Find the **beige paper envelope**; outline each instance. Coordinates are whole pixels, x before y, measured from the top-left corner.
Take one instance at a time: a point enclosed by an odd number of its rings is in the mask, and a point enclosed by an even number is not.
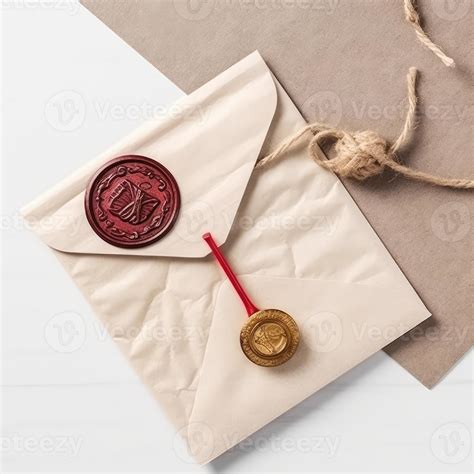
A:
[[[258,156],[306,123],[258,54],[253,53],[178,103],[174,109],[183,112],[165,120],[152,120],[22,210],[32,227],[51,248],[77,284],[117,344],[187,441],[191,452],[198,462],[207,463],[430,316],[427,310],[336,176],[312,163],[302,148],[276,165],[257,171],[253,169]],[[122,249],[106,244],[91,231],[83,210],[84,188],[95,170],[110,158],[129,153],[144,155],[160,161],[173,173],[180,187],[183,204],[176,226],[161,240],[143,249]],[[292,314],[301,329],[301,342],[297,352],[287,364],[276,368],[262,368],[247,361],[239,346],[239,332],[247,314],[200,237],[204,231],[213,232],[258,307],[277,307]]]

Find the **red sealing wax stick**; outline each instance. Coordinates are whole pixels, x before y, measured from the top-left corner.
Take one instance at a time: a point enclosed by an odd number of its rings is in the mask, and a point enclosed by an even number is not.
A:
[[[219,249],[211,234],[207,233],[202,236],[207,243],[211,249],[213,254],[226,274],[237,293],[241,299],[245,307],[249,317],[258,312],[259,310],[251,301],[249,297],[241,285],[226,259]]]

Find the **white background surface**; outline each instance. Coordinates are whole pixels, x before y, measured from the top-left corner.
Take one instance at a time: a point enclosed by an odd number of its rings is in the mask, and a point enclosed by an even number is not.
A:
[[[155,113],[160,114],[183,93],[78,3],[7,0],[2,7],[3,44],[2,97],[2,221],[3,247],[2,282],[2,471],[68,472],[73,471],[238,472],[283,471],[469,472],[472,468],[472,352],[457,365],[441,384],[430,392],[382,351],[204,468],[193,464],[176,432],[105,333],[80,294],[49,250],[25,226],[18,214],[20,208]]]

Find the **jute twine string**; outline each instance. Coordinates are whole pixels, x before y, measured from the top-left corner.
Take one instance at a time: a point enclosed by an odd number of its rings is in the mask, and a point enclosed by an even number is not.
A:
[[[420,22],[420,18],[418,13],[415,7],[414,0],[404,0],[404,6],[405,16],[406,20],[412,24],[415,30],[417,36],[420,42],[433,52],[447,67],[455,67],[455,63],[453,59],[448,56],[443,52],[439,46],[432,42],[421,26]]]
[[[279,159],[290,149],[300,143],[309,141],[308,152],[311,158],[319,165],[341,176],[361,180],[381,174],[386,167],[410,179],[439,186],[462,189],[474,189],[474,180],[466,179],[445,178],[414,170],[399,163],[396,158],[396,152],[408,141],[416,123],[416,108],[417,102],[416,89],[417,69],[412,67],[407,75],[408,95],[408,110],[403,128],[397,140],[391,145],[383,138],[374,131],[365,131],[349,132],[320,123],[313,123],[303,128],[280,144],[274,151],[257,162],[256,168],[261,168]],[[322,156],[318,149],[326,145],[334,146],[335,157],[329,160]]]

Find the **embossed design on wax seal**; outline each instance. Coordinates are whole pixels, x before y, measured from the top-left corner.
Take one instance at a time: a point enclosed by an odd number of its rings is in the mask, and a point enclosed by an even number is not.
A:
[[[295,353],[299,343],[299,332],[297,324],[291,316],[284,312],[276,309],[268,309],[259,311],[251,316],[241,330],[240,339],[241,346],[244,353],[249,360],[258,365],[268,367],[278,366],[288,361]]]
[[[125,248],[136,248],[152,244],[164,236],[173,226],[179,213],[180,203],[180,195],[178,186],[173,176],[163,165],[152,159],[137,155],[126,155],[114,159],[108,162],[97,171],[90,181],[85,194],[85,212],[90,225],[100,238],[112,245]]]

